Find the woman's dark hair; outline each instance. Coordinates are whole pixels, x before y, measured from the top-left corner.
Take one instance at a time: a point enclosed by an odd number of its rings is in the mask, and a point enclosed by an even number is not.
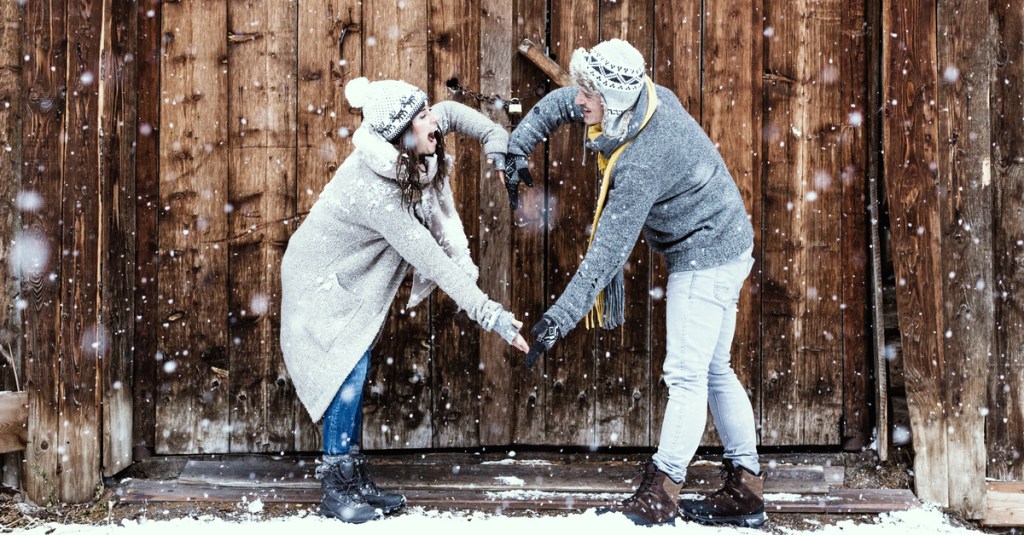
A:
[[[396,138],[394,145],[399,152],[396,164],[397,175],[396,179],[402,194],[402,205],[407,209],[411,209],[413,205],[419,202],[425,188],[431,187],[437,192],[441,191],[445,178],[448,174],[448,164],[445,154],[443,137],[440,131],[435,131],[437,167],[436,173],[430,183],[425,185],[418,180],[421,170],[426,168],[426,155],[417,155],[415,148],[416,141],[412,133],[412,123]]]

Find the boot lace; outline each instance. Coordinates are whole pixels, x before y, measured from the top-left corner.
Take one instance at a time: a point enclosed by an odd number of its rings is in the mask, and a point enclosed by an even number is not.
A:
[[[724,496],[727,496],[735,498],[739,495],[738,483],[737,484],[738,473],[730,470],[724,463],[719,472],[719,476],[724,482],[723,486],[711,495],[711,498],[716,498]]]
[[[623,501],[623,505],[628,505],[639,501],[642,496],[648,493],[653,485],[657,470],[656,466],[651,462],[639,463],[639,470],[642,475],[638,488],[634,494]]]

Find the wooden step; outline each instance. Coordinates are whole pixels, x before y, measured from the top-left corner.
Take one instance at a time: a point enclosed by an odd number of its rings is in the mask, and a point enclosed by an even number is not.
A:
[[[480,511],[491,513],[528,510],[539,511],[580,511],[605,505],[610,501],[625,498],[629,493],[603,493],[528,491],[490,491],[474,489],[435,488],[403,490],[410,506],[431,509]],[[316,504],[320,498],[319,486],[223,486],[182,482],[175,480],[130,480],[122,484],[117,491],[121,503],[193,502],[210,502],[233,503],[260,501],[266,503]],[[770,513],[871,514],[914,508],[921,504],[908,489],[850,489],[831,489],[827,494],[802,495],[789,493],[766,493],[766,510]],[[694,498],[696,494],[687,494],[682,498]]]
[[[487,512],[526,510],[584,510],[624,498],[632,492],[639,477],[639,463],[646,455],[567,455],[555,454],[512,457],[506,454],[476,454],[433,452],[425,454],[368,455],[375,481],[384,488],[401,489],[411,505],[434,509],[477,510]],[[237,502],[259,500],[265,503],[315,504],[320,498],[319,482],[313,477],[316,465],[314,456],[242,455],[238,456],[208,456],[187,461],[173,480],[135,479],[125,480],[116,490],[121,502]],[[844,467],[797,458],[761,459],[769,476],[765,484],[767,510],[784,513],[873,513],[906,509],[919,504],[909,490],[842,488]],[[683,492],[686,499],[706,494],[720,487],[719,462],[695,461],[691,466]]]

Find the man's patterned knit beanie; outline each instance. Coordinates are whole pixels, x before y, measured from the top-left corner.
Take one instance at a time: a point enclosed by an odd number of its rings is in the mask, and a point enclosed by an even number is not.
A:
[[[345,96],[352,107],[362,109],[364,125],[387,141],[393,143],[412,121],[415,116],[427,104],[427,95],[419,88],[401,80],[386,80],[371,82],[366,77],[359,77],[348,82],[345,87]]]
[[[589,51],[579,47],[573,54],[570,63],[570,73],[575,83],[590,93],[600,94],[605,108],[605,116],[602,127],[606,135],[618,136],[616,131],[630,120],[621,116],[626,112],[632,110],[640,95],[645,83],[645,62],[642,54],[627,42],[619,39],[612,39],[598,44]]]

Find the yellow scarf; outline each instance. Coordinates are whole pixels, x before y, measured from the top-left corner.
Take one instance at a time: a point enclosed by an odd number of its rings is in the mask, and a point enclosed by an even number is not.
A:
[[[612,152],[611,156],[607,158],[598,150],[598,167],[603,176],[600,193],[592,225],[592,232],[588,241],[588,251],[594,239],[602,212],[606,202],[613,167],[621,154],[631,143],[636,134]],[[588,313],[586,319],[586,328],[591,329],[595,323],[594,316],[598,325],[603,327],[604,295],[606,290],[602,289],[599,293],[593,307]],[[649,77],[645,77],[648,94],[647,108],[644,120],[637,132],[637,135],[647,125],[657,107],[658,102],[653,82]],[[592,141],[602,134],[600,123],[589,127],[587,132],[588,138]]]

